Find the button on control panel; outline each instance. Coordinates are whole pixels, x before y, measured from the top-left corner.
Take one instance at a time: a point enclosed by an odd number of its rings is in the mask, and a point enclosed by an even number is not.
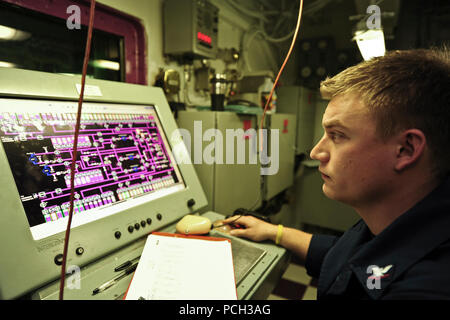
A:
[[[133,224],[127,226],[127,230],[130,234],[134,232],[135,230],[138,231],[138,230],[146,228],[146,227],[151,225],[153,221],[152,218],[149,217]],[[114,234],[114,236],[116,239],[120,239],[122,235],[123,234],[119,231],[115,231]],[[161,219],[163,218],[161,213],[158,213],[156,216],[157,220],[159,221],[163,220]]]
[[[75,254],[79,256],[82,255],[84,252],[84,248],[82,247],[78,247],[75,252],[77,253]]]
[[[54,259],[55,264],[59,266],[61,266],[63,261],[63,254],[57,254]]]

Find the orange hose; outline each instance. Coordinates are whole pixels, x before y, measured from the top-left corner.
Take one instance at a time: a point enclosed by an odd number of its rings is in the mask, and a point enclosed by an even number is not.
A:
[[[260,125],[260,150],[262,153],[263,149],[263,127],[265,115],[272,99],[273,94],[276,86],[283,71],[287,62],[289,59],[294,47],[297,38],[301,20],[303,5],[303,0],[300,0],[299,12],[298,17],[297,23],[293,38],[291,44],[290,48],[287,54],[283,64],[281,68],[280,69],[272,88],[269,96],[266,102],[266,104],[264,108],[263,114]]]

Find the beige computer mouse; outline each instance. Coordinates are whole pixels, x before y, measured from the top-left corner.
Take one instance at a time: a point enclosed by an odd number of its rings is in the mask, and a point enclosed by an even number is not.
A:
[[[177,232],[183,234],[190,234],[194,235],[203,234],[208,234],[211,229],[212,223],[208,218],[194,215],[186,215],[177,223],[176,228]]]

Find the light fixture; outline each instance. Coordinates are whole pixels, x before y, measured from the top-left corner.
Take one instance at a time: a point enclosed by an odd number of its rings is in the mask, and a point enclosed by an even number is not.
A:
[[[383,56],[386,50],[385,45],[384,34],[382,29],[370,29],[368,30],[359,30],[355,32],[353,39],[356,41],[364,60],[368,60],[374,57]]]
[[[0,67],[13,68],[17,67],[17,65],[16,64],[4,61],[0,61]]]
[[[91,62],[91,65],[96,68],[107,69],[117,71],[121,70],[120,69],[120,63],[112,61],[98,59]]]
[[[15,29],[0,25],[0,39],[9,40],[13,38],[16,32],[16,29]]]
[[[22,41],[28,39],[31,35],[30,33],[22,31],[9,27],[1,25],[0,26],[0,40],[13,41]]]

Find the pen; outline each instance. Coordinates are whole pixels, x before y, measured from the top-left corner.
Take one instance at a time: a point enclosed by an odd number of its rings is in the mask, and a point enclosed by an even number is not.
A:
[[[140,256],[137,257],[131,260],[129,260],[118,266],[113,270],[116,272],[121,271],[132,265],[132,263],[136,261],[137,260],[139,260]]]
[[[120,278],[124,276],[128,275],[136,270],[138,263],[136,263],[134,264],[130,267],[126,269],[124,274],[120,276],[117,278],[121,277]]]
[[[103,284],[97,288],[96,287],[93,291],[93,295],[95,295],[99,293],[104,291],[112,286],[117,282],[116,278],[115,278]]]
[[[116,277],[106,282],[98,287],[94,289],[92,295],[95,295],[104,291],[116,284],[117,282],[126,276],[130,274],[136,270],[138,263],[135,263],[128,267],[123,273]],[[133,259],[134,260],[138,259],[140,257]],[[129,262],[131,261],[126,261]]]

